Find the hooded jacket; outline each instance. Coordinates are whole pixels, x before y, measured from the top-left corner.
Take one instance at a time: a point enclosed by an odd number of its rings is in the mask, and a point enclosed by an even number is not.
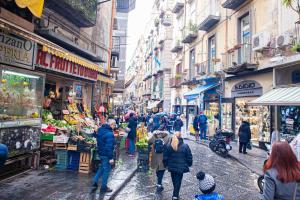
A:
[[[97,148],[99,156],[104,156],[110,158],[108,159],[113,159],[113,154],[115,142],[114,137],[113,131],[111,127],[107,124],[103,124],[98,130],[98,132],[96,136],[97,142]]]
[[[246,143],[250,142],[251,138],[251,134],[250,125],[248,122],[245,121],[244,120],[239,128],[239,132],[238,133],[239,137],[239,141],[245,143]]]

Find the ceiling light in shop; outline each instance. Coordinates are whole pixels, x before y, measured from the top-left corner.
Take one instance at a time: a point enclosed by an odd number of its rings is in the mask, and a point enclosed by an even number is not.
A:
[[[39,79],[40,77],[32,75],[30,75],[22,73],[11,71],[4,70],[3,73],[3,74],[14,75],[24,77],[36,79]]]

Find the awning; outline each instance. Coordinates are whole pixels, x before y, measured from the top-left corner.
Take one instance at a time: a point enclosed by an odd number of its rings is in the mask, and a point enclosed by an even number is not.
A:
[[[211,84],[207,84],[205,85],[199,86],[191,91],[188,92],[184,94],[184,98],[187,100],[191,100],[196,99],[199,95],[199,94],[204,92],[215,87],[219,85],[219,83],[209,83]]]
[[[300,105],[300,87],[288,87],[284,88],[279,88],[273,89],[255,100],[249,103],[249,105],[269,105],[288,106],[293,105],[295,106]]]
[[[157,101],[149,102],[148,103],[147,109],[149,109],[149,110],[154,108],[158,106],[158,104],[162,102],[162,100]]]
[[[114,79],[113,81],[112,79],[102,75],[98,74],[98,80],[109,84],[112,85],[114,85],[115,81],[114,83]]]

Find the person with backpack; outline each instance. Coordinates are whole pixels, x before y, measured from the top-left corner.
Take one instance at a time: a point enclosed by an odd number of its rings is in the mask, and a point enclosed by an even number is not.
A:
[[[164,165],[168,170],[171,174],[172,181],[173,185],[173,195],[172,199],[174,200],[178,200],[179,199],[179,195],[183,174],[189,172],[189,167],[191,167],[193,163],[193,157],[190,149],[188,145],[184,143],[182,138],[181,136],[181,132],[176,132],[173,136],[171,140],[171,143],[167,145],[164,149],[163,158],[163,163]]]
[[[159,130],[154,131],[153,135],[152,136],[148,141],[149,145],[153,145],[153,156],[151,162],[151,168],[154,170],[156,170],[157,182],[157,192],[161,192],[165,189],[164,188],[162,184],[162,180],[165,172],[165,168],[163,164],[163,152],[166,145],[166,144],[170,143],[171,139],[169,132],[164,130],[164,127],[160,127]]]

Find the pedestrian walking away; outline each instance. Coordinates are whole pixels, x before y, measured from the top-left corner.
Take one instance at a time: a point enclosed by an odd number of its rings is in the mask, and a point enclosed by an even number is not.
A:
[[[272,147],[272,151],[270,157],[264,166],[265,177],[264,178],[265,180],[263,192],[263,200],[300,200],[300,167],[297,163],[297,159],[290,146],[287,142],[275,142]]]
[[[202,140],[206,140],[207,131],[208,127],[207,123],[208,119],[206,115],[205,115],[203,111],[201,111],[199,116],[198,117],[198,121],[200,133],[200,137]]]
[[[183,122],[180,118],[180,116],[177,116],[176,120],[175,120],[173,128],[175,132],[181,132],[181,129],[183,126],[184,125]]]
[[[171,139],[169,132],[164,130],[156,130],[148,141],[149,145],[153,145],[152,151],[153,155],[151,162],[151,168],[156,171],[157,179],[157,192],[160,192],[164,190],[164,188],[162,182],[165,171],[165,167],[163,163],[163,152],[165,147],[170,143]]]
[[[242,121],[242,123],[240,127],[239,128],[238,134],[239,138],[239,153],[242,153],[247,154],[246,150],[247,148],[248,143],[250,143],[251,137],[251,131],[249,122],[245,121]]]
[[[128,127],[130,130],[127,137],[128,137],[129,141],[129,149],[128,151],[130,156],[134,156],[135,150],[135,144],[136,134],[137,124],[137,120],[132,112],[131,114],[130,112],[130,117],[128,123]]]
[[[116,125],[116,123],[114,119],[108,119],[108,120],[107,124],[103,124],[98,130],[98,133],[95,135],[97,139],[97,151],[99,155],[101,161],[101,165],[98,169],[93,179],[93,187],[96,188],[98,187],[98,182],[100,177],[102,177],[102,183],[100,191],[102,193],[108,192],[112,192],[112,190],[108,187],[107,186],[108,178],[111,170],[111,166],[114,164],[114,160],[113,156],[115,141],[113,131]]]
[[[194,132],[195,136],[195,140],[198,141],[199,141],[199,137],[200,139],[199,135],[200,129],[198,119],[199,116],[195,116],[193,122],[193,126],[195,133]]]
[[[215,192],[214,192],[216,185],[214,178],[210,175],[200,171],[200,172],[197,173],[197,178],[199,181],[199,188],[203,194],[201,194],[195,195],[195,199],[193,200],[225,200],[224,196],[221,195]]]
[[[166,146],[164,150],[163,157],[163,163],[164,165],[168,170],[171,174],[171,177],[173,185],[173,195],[172,199],[175,200],[179,199],[179,193],[180,191],[183,174],[189,172],[189,167],[191,167],[193,162],[193,159],[191,151],[188,145],[184,143],[180,132],[176,132],[173,136],[170,144]]]

